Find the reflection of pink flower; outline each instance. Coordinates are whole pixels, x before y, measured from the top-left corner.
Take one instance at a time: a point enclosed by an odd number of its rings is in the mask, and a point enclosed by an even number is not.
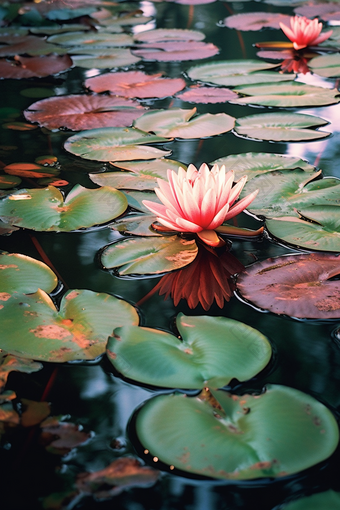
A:
[[[160,223],[171,230],[190,233],[195,233],[207,244],[211,246],[217,246],[222,243],[214,230],[225,221],[235,216],[245,209],[253,200],[257,194],[258,190],[245,197],[235,204],[234,203],[240,194],[248,177],[242,177],[233,188],[234,171],[225,172],[225,166],[214,165],[211,172],[206,164],[202,164],[198,172],[194,165],[190,164],[186,172],[181,166],[177,173],[168,169],[168,182],[158,178],[159,188],[154,189],[162,204],[149,201],[143,201],[144,205],[154,213]]]
[[[290,18],[290,27],[289,27],[280,22],[280,26],[285,35],[292,41],[295,49],[299,50],[308,46],[315,46],[329,38],[332,33],[332,30],[319,35],[322,29],[322,23],[316,18],[311,20],[303,16],[295,16]]]

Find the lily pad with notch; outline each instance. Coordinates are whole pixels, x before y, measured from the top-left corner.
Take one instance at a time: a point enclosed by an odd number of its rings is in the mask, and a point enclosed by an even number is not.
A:
[[[50,297],[42,289],[31,295],[1,293],[0,321],[2,334],[1,344],[2,348],[9,353],[22,358],[59,363],[78,359],[85,360],[94,359],[105,352],[105,348],[108,338],[116,327],[128,324],[139,324],[138,314],[133,306],[126,302],[108,294],[98,293],[84,290],[70,290],[63,297],[58,311]]]
[[[316,253],[298,254],[267,259],[249,266],[237,279],[237,289],[242,297],[257,307],[277,314],[306,319],[340,319],[340,281],[331,279],[340,275],[340,257],[335,255]]]
[[[336,449],[339,438],[337,422],[328,408],[309,395],[295,389],[279,385],[267,385],[266,391],[259,395],[244,394],[240,396],[220,390],[212,390],[193,397],[182,394],[160,395],[150,399],[135,414],[135,426],[137,437],[144,449],[148,450],[151,455],[172,469],[176,468],[185,473],[226,480],[238,481],[281,477],[300,472],[328,458]]]
[[[107,346],[107,355],[114,368],[126,378],[139,383],[165,388],[200,389],[208,385],[215,388],[229,385],[232,379],[240,381],[249,380],[263,370],[270,360],[272,351],[271,346],[266,337],[257,330],[241,322],[232,319],[221,317],[197,316],[189,317],[181,313],[176,317],[176,325],[182,340],[173,334],[151,328],[128,326],[115,329],[114,336],[110,337]]]

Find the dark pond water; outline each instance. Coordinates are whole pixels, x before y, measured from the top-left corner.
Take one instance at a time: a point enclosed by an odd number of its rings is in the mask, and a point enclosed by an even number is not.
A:
[[[114,375],[107,360],[103,359],[92,363],[44,364],[43,370],[32,374],[13,372],[9,376],[7,388],[15,391],[18,398],[39,401],[43,397],[50,402],[53,416],[67,416],[67,421],[81,425],[92,436],[87,442],[64,456],[47,453],[39,439],[39,430],[34,428],[12,429],[1,437],[1,506],[5,509],[40,509],[45,500],[45,508],[61,508],[60,504],[47,504],[45,498],[51,494],[67,492],[77,473],[98,471],[122,456],[141,454],[132,431],[127,434],[127,425],[135,409],[156,392],[129,383]],[[271,510],[295,498],[332,488],[339,491],[339,453],[335,452],[331,459],[300,474],[282,479],[235,483],[196,479],[163,471],[158,481],[149,487],[132,487],[107,500],[97,501],[89,494],[62,508],[144,510],[249,510],[253,508]],[[275,353],[271,366],[245,388],[260,389],[268,382],[286,385],[310,394],[330,407],[337,417],[340,404],[340,341],[332,334],[338,323],[296,320],[261,312],[234,297],[221,309],[214,305],[208,310],[209,315],[231,317],[256,328],[268,337],[273,345]],[[83,232],[61,233],[34,233],[35,238],[69,289],[80,288],[113,294],[135,304],[152,290],[160,278],[119,278],[101,268],[97,254],[100,249],[118,238],[119,234],[106,227]],[[203,31],[207,41],[216,44],[221,51],[213,60],[256,58],[255,42],[283,39],[278,30],[240,32],[220,26],[220,22],[231,13],[259,11],[292,13],[292,8],[256,2],[216,2],[211,4],[190,6],[166,2],[140,2],[141,9],[155,17],[148,27],[187,28]],[[186,164],[208,162],[227,155],[249,152],[271,152],[301,156],[322,169],[325,176],[340,176],[339,109],[338,105],[295,110],[311,113],[330,121],[333,135],[325,140],[305,143],[262,142],[240,138],[231,133],[200,140],[175,140],[164,145],[172,151],[171,158]],[[62,163],[60,178],[89,187],[95,187],[88,177],[88,172],[101,169],[104,164],[77,159],[64,151],[63,144],[71,132],[51,132],[47,130],[21,131],[1,129],[0,159],[6,164],[21,161],[33,161],[38,155],[53,154]],[[15,120],[22,121],[21,112],[36,100],[42,98],[46,89],[53,95],[83,93],[83,81],[92,71],[76,67],[59,76],[41,79],[0,81],[0,110],[4,121],[8,121],[8,109],[18,112]],[[180,312],[190,316],[207,314],[201,307],[191,310],[183,299],[176,307],[171,299],[164,300],[156,292],[139,307],[142,325],[171,331],[174,317]],[[297,251],[265,239],[261,242],[233,241],[232,252],[243,264]],[[0,238],[0,249],[21,253],[40,259],[30,231],[21,230]],[[141,62],[137,67],[147,72],[161,72],[170,77],[179,77],[194,63],[190,62]],[[199,113],[227,113],[238,118],[267,109],[220,103],[216,105],[198,105]],[[193,107],[177,99],[147,100],[151,108]],[[329,86],[336,82],[308,75],[299,75],[301,81]],[[243,214],[240,223],[250,228],[258,228],[259,222]],[[31,93],[36,87],[38,92],[33,99]]]

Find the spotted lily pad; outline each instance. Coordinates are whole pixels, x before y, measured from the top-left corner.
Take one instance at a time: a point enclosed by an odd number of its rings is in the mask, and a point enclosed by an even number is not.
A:
[[[313,140],[327,137],[331,134],[328,132],[317,131],[310,128],[316,128],[328,124],[328,121],[316,116],[293,113],[267,113],[263,114],[251,115],[237,119],[235,126],[235,132],[240,135],[254,139],[276,141],[290,141]]]
[[[0,254],[0,293],[24,293],[28,294],[36,292],[39,288],[44,290],[48,293],[52,291],[56,286],[58,282],[57,276],[53,272],[46,264],[31,257],[17,253],[6,253],[4,252]]]
[[[128,128],[112,127],[85,131],[78,133],[67,140],[64,145],[66,150],[71,153],[86,159],[102,161],[125,161],[142,159],[147,160],[170,155],[171,151],[167,151],[143,145],[143,144],[164,142],[170,139],[153,135],[135,128]]]
[[[235,91],[245,96],[233,101],[233,103],[240,104],[255,104],[265,106],[291,107],[314,106],[318,106],[334,104],[340,101],[338,89],[332,89],[319,87],[298,82],[280,83],[274,84],[270,83],[255,85],[247,85],[235,88]]]
[[[217,164],[220,166],[225,164],[226,171],[233,170],[235,173],[235,181],[239,180],[243,175],[247,175],[247,180],[248,182],[253,178],[259,175],[278,170],[291,170],[300,169],[306,172],[314,172],[315,168],[304,160],[297,157],[283,155],[281,154],[248,152],[250,153],[237,154],[219,158],[210,163],[212,165]]]
[[[257,60],[230,60],[226,61],[221,61],[195,66],[191,68],[187,71],[188,76],[193,80],[225,86],[234,86],[255,83],[259,83],[291,80],[291,76],[287,77],[286,75],[273,72],[267,72],[267,70],[278,67],[278,64],[268,63]]]
[[[286,256],[267,259],[249,266],[237,279],[237,288],[243,298],[262,309],[268,310],[274,313],[287,315],[298,318],[319,319],[340,319],[340,281],[330,279],[340,274],[340,257],[334,255],[313,253]]]
[[[160,136],[173,137],[186,139],[213,136],[229,131],[234,127],[235,119],[224,113],[199,115],[194,117],[197,110],[194,108],[190,110],[179,109],[163,110],[153,110],[144,114],[134,122],[134,126],[140,129],[148,132],[152,132]]]
[[[312,59],[308,64],[312,72],[324,77],[330,78],[331,77],[340,77],[340,53],[334,53],[336,54],[325,55],[319,56]]]
[[[144,113],[145,109],[136,101],[129,99],[95,95],[75,95],[57,96],[45,99],[32,104],[29,108],[24,111],[25,118],[31,122],[38,122],[39,125],[52,130],[62,128],[66,128],[77,131],[108,127],[119,127],[130,126],[132,122]]]
[[[70,231],[88,227],[107,222],[121,215],[127,209],[127,199],[120,191],[110,187],[103,187],[96,189],[87,189],[77,184],[68,194],[65,200],[60,190],[52,186],[42,189],[20,189],[0,200],[0,216],[2,220],[10,222],[14,225],[40,231]]]
[[[256,189],[261,190],[248,209],[251,213],[257,216],[271,218],[287,215],[294,216],[298,216],[297,210],[301,210],[308,207],[316,205],[339,205],[340,179],[329,177],[321,179],[314,179],[320,175],[320,171],[312,174],[301,171],[302,170],[282,171],[277,171],[259,175],[247,183],[241,195],[250,193]]]
[[[107,172],[96,174],[88,174],[92,181],[101,186],[111,186],[120,189],[153,190],[157,185],[157,179],[160,178],[167,181],[167,170],[170,169],[177,171],[179,166],[186,167],[177,161],[162,158],[157,160],[128,162],[117,163],[114,165],[128,171]]]
[[[243,480],[272,477],[281,477],[302,471],[328,458],[336,449],[339,438],[338,426],[332,413],[322,404],[309,395],[295,389],[278,385],[268,385],[265,392],[259,395],[246,394],[239,396],[219,390],[193,397],[181,394],[162,395],[149,399],[136,415],[136,430],[139,441],[151,454],[170,467],[174,467],[186,472],[220,479]]]
[[[286,243],[310,250],[321,251],[326,251],[340,253],[340,205],[323,205],[321,206],[313,206],[308,208],[304,208],[299,211],[301,218],[287,216],[266,221],[266,227],[270,234]]]
[[[30,295],[1,293],[0,321],[2,334],[1,347],[9,353],[22,358],[54,362],[62,362],[79,359],[94,359],[104,352],[108,337],[116,327],[124,325],[128,323],[137,325],[139,321],[137,312],[129,303],[104,293],[96,293],[89,290],[73,290],[66,293],[62,299],[58,311],[49,296],[44,291],[40,290]]]
[[[214,387],[221,387],[229,384],[232,379],[243,381],[251,378],[261,371],[268,363],[271,357],[271,347],[265,336],[255,329],[240,322],[228,318],[203,316],[189,317],[179,313],[176,320],[176,326],[183,340],[179,340],[176,336],[160,330],[130,326],[118,328],[114,331],[114,336],[109,339],[107,346],[107,354],[115,369],[125,377],[132,380],[149,385],[167,388],[200,389],[208,385]]]
[[[142,274],[157,274],[174,270],[185,266],[191,263],[196,257],[198,250],[197,246],[194,240],[189,240],[183,239],[177,236],[153,238],[126,239],[113,244],[106,247],[102,253],[101,258],[101,262],[106,269],[118,268],[119,275]]]

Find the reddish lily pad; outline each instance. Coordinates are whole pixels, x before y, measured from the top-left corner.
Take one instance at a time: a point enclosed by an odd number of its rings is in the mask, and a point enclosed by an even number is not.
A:
[[[171,96],[185,87],[185,81],[181,78],[163,78],[161,73],[152,75],[148,75],[141,71],[130,71],[128,72],[108,73],[89,78],[85,82],[85,86],[97,93],[108,91],[113,94],[130,98],[151,98],[155,97],[160,98]]]
[[[204,86],[198,86],[196,85],[191,87],[183,93],[177,94],[177,98],[187,102],[208,104],[209,103],[215,103],[226,102],[234,99],[238,97],[236,93],[227,88],[219,87],[220,88]]]
[[[22,398],[21,401],[22,406],[21,423],[22,427],[31,427],[37,425],[42,421],[49,416],[51,410],[49,402],[40,402],[34,401],[27,399]]]
[[[134,122],[135,127],[148,132],[152,132],[160,136],[173,137],[186,139],[195,138],[199,138],[217,135],[229,131],[234,127],[235,118],[224,113],[216,114],[207,114],[195,116],[197,109],[194,108],[190,110],[180,109],[158,110],[153,110],[146,113]]]
[[[160,42],[139,44],[139,47],[131,52],[136,56],[149,61],[158,61],[162,62],[169,61],[182,61],[202,59],[211,57],[219,53],[218,47],[211,43],[207,43],[199,41],[173,41],[169,42]]]
[[[289,24],[290,16],[278,13],[258,12],[252,12],[250,13],[243,13],[230,16],[224,19],[224,25],[230,28],[245,31],[256,31],[260,30],[265,27],[280,29],[280,22],[285,24]]]
[[[201,41],[205,38],[205,34],[202,32],[192,30],[178,29],[165,29],[156,29],[145,31],[139,33],[134,36],[135,41],[140,42],[148,42],[152,43],[156,42],[175,41]]]
[[[102,47],[106,47],[129,46],[133,44],[133,40],[131,36],[123,33],[115,34],[104,32],[85,32],[72,32],[53,35],[48,38],[48,43],[54,43],[69,47],[74,46],[81,46],[94,48],[98,46]]]
[[[257,307],[276,313],[298,318],[319,319],[340,319],[340,281],[330,279],[340,274],[340,257],[335,255],[311,253],[313,254],[292,255],[267,259],[249,266],[237,279],[237,288],[242,297]]]
[[[111,269],[116,268],[120,275],[141,274],[159,274],[181,268],[191,263],[196,257],[198,250],[197,246],[194,240],[190,240],[182,239],[178,236],[162,237],[151,239],[147,238],[133,238],[123,240],[108,246],[104,249],[101,255],[101,261],[105,269]]]
[[[270,234],[286,243],[305,249],[319,251],[326,251],[340,253],[340,205],[324,205],[320,206],[303,207],[299,212],[300,218],[287,216],[266,221],[266,227]]]
[[[0,393],[3,393],[9,374],[13,371],[17,371],[23,373],[29,373],[36,372],[42,369],[44,367],[41,363],[30,360],[19,358],[8,354],[1,357],[0,360]]]
[[[32,57],[15,56],[14,60],[0,59],[0,79],[8,78],[15,79],[19,79],[37,77],[44,77],[57,74],[66,70],[72,66],[72,59],[67,55],[60,56],[56,55],[46,55],[48,56]]]
[[[312,2],[311,4],[303,5],[296,7],[294,10],[297,14],[311,18],[319,17],[325,21],[340,21],[340,7],[338,3],[334,2],[328,2],[324,3]]]
[[[66,53],[68,51],[58,46],[47,43],[45,39],[37,37],[33,35],[28,35],[26,36],[0,36],[0,44],[2,44],[0,48],[0,56],[3,57],[13,56],[23,54],[27,54],[31,56],[39,56],[53,53],[60,54]]]
[[[49,177],[54,176],[59,174],[59,170],[57,168],[44,166],[34,163],[28,163],[23,162],[19,163],[13,163],[5,166],[4,170],[7,174],[17,176],[28,178],[38,178]]]
[[[2,334],[1,347],[9,353],[22,358],[59,363],[79,359],[93,359],[104,353],[107,340],[114,328],[128,323],[138,325],[139,319],[136,310],[126,302],[104,293],[96,293],[89,290],[71,290],[62,297],[59,312],[51,299],[44,291],[40,290],[36,293],[28,295],[16,293],[11,294],[1,293],[0,321]]]
[[[77,184],[68,194],[65,200],[60,190],[52,186],[42,189],[20,189],[0,200],[0,216],[2,220],[12,222],[14,225],[40,231],[62,231],[66,232],[107,222],[119,216],[126,210],[127,204],[126,197],[119,191],[110,187],[103,187],[96,189],[87,189]]]
[[[40,441],[49,453],[64,455],[68,453],[73,449],[89,440],[91,436],[91,433],[85,431],[78,425],[72,423],[60,421],[55,417],[49,417],[40,424],[42,431],[40,437]]]
[[[86,95],[80,95],[58,96],[41,100],[31,105],[24,113],[26,119],[32,122],[38,122],[40,126],[53,130],[53,129],[66,128],[76,131],[108,127],[126,127],[131,125],[133,121],[143,114],[145,110],[138,102],[130,99],[118,98],[113,98],[108,96]]]

